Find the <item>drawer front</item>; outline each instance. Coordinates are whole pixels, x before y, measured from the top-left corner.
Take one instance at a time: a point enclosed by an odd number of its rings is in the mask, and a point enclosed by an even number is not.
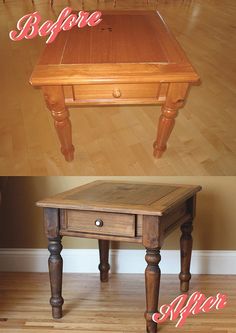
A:
[[[66,104],[133,104],[149,104],[161,102],[165,97],[167,89],[167,85],[158,83],[147,83],[137,84],[131,83],[125,84],[99,84],[64,86],[64,91]]]
[[[90,85],[86,85],[74,86],[74,98],[77,99],[116,99],[143,98],[153,98],[158,96],[159,84],[146,83],[148,84],[118,84]]]
[[[63,86],[64,91],[65,101],[66,105],[102,105],[115,104],[119,105],[134,104],[162,104],[165,102],[168,89],[168,83],[160,83],[128,83],[106,84],[91,84],[87,85],[85,84],[70,86]]]
[[[64,228],[68,231],[97,234],[109,235],[129,237],[135,237],[135,215],[123,214],[116,213],[96,212],[84,211],[70,210],[66,210],[64,218]]]

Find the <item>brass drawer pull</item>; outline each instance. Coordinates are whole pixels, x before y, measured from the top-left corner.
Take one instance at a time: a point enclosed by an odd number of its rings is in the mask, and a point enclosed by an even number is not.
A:
[[[113,90],[113,97],[118,98],[120,98],[121,97],[121,93],[120,89],[116,88]]]
[[[95,226],[100,227],[104,226],[103,225],[103,221],[101,219],[97,219],[96,221],[95,219]]]

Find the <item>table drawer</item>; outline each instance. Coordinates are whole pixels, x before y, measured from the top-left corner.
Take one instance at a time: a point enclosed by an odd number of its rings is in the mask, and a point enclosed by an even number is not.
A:
[[[68,231],[97,234],[110,235],[129,237],[135,237],[135,215],[127,214],[112,213],[100,212],[80,211],[74,210],[66,210],[64,218],[64,228]]]
[[[115,104],[119,105],[124,104],[154,104],[158,103],[161,104],[165,101],[168,88],[168,84],[164,83],[142,83],[138,84],[134,83],[123,83],[119,84],[97,84],[81,85],[65,86],[63,87],[64,91],[66,105],[86,105],[90,104],[95,105],[104,105]]]
[[[141,98],[157,98],[159,89],[159,84],[154,83],[149,83],[145,84],[108,84],[86,85],[78,85],[73,87],[74,93],[74,99],[83,99],[87,100],[96,99],[115,99],[120,100],[118,99]]]
[[[85,105],[107,105],[114,104],[118,105],[137,104],[162,104],[165,102],[168,89],[168,83],[142,83],[138,84],[134,83],[123,83],[119,84],[98,84],[63,86],[66,105],[70,106]]]

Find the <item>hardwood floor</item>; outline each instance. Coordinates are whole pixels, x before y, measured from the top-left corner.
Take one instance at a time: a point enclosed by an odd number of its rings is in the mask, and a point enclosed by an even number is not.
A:
[[[98,274],[65,274],[63,286],[64,290],[63,294],[65,299],[64,310],[64,318],[55,321],[51,317],[51,310],[49,304],[49,290],[48,275],[44,273],[0,273],[0,333],[22,333],[26,332],[35,333],[67,333],[72,332],[89,333],[93,332],[98,333],[104,332],[111,333],[118,332],[123,333],[127,332],[140,333],[145,333],[145,324],[143,313],[145,306],[144,279],[143,275],[112,274],[108,283],[100,283]],[[190,290],[190,294],[194,291],[200,291],[207,296],[215,296],[218,292],[228,294],[228,303],[224,309],[188,317],[183,327],[179,328],[175,327],[176,322],[167,321],[160,325],[159,333],[174,332],[209,333],[236,333],[236,318],[235,314],[236,300],[236,276],[209,276],[199,275],[192,278]],[[162,275],[160,305],[170,303],[179,293],[179,286],[178,277],[174,275]]]
[[[75,162],[67,163],[61,155],[50,115],[46,108],[40,91],[30,86],[28,81],[33,68],[45,43],[44,37],[14,43],[8,38],[9,31],[15,28],[17,20],[22,16],[35,10],[39,10],[43,20],[49,17],[55,19],[60,11],[68,4],[76,8],[81,8],[81,1],[55,1],[52,9],[48,0],[38,0],[33,8],[30,0],[9,0],[4,3],[0,2],[1,87],[0,94],[1,103],[0,118],[0,175],[152,175],[236,175],[236,142],[235,138],[236,116],[235,110],[236,102],[236,80],[235,71],[236,41],[235,26],[236,4],[234,0],[215,1],[189,0],[150,0],[148,6],[145,1],[118,0],[116,9],[124,8],[135,9],[158,8],[184,49],[199,73],[202,80],[201,86],[192,88],[186,105],[178,117],[175,129],[171,136],[166,154],[159,160],[155,160],[152,155],[152,144],[155,138],[157,121],[161,107],[155,106],[90,107],[70,110],[73,127],[73,141],[76,147]],[[113,1],[99,1],[99,8],[113,8]],[[94,9],[98,1],[86,0],[84,9]]]

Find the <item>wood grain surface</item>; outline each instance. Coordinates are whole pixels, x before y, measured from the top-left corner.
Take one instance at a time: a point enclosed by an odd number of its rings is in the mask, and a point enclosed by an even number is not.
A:
[[[113,83],[118,81],[123,82],[152,82],[158,81],[165,82],[175,81],[178,77],[178,82],[195,82],[199,81],[199,77],[176,40],[165,23],[163,19],[157,11],[131,11],[102,11],[102,22],[94,27],[87,27],[80,29],[73,27],[70,31],[62,32],[57,36],[56,42],[46,46],[37,64],[34,69],[30,79],[32,85],[72,84],[109,82]]]
[[[166,214],[175,207],[182,203],[202,189],[200,186],[180,185],[158,184],[111,181],[95,181],[90,183],[42,200],[37,202],[37,206],[42,207],[89,210],[114,212],[119,213],[140,214],[155,215],[160,216]]]
[[[70,231],[98,234],[108,235],[112,235],[128,237],[135,237],[135,216],[130,214],[117,214],[101,212],[80,211],[72,210],[67,210],[65,219],[67,220],[67,230]],[[101,227],[95,225],[95,220],[101,220]]]
[[[86,27],[83,29],[73,29],[67,40],[66,47],[61,57],[61,64],[92,63],[120,63],[155,62],[168,63],[169,59],[165,53],[163,45],[161,45],[161,39],[159,35],[154,35],[153,30],[158,23],[155,18],[150,19],[149,16],[145,16],[143,11],[135,13],[134,11],[124,16],[123,13],[115,12],[115,16],[103,11],[101,23],[95,27]],[[75,52],[71,52],[70,46],[75,44]],[[122,44],[126,46],[126,49],[120,52]],[[45,63],[44,58],[41,62]]]
[[[155,11],[116,11],[102,12],[102,21],[96,27],[85,27],[81,29],[74,27],[69,31],[63,32],[57,36],[56,53],[54,44],[47,45],[40,59],[39,64],[43,65],[52,64],[70,64],[93,63],[129,63],[150,62],[163,64],[183,62],[189,63],[183,51],[169,31],[168,27],[163,24],[163,18]]]
[[[111,274],[110,278],[108,283],[100,283],[99,274],[64,274],[63,285],[63,294],[65,299],[64,316],[61,320],[52,320],[50,306],[48,302],[49,289],[48,274],[20,273],[0,273],[0,290],[1,294],[0,303],[0,333],[7,333],[39,333],[43,332],[52,333],[67,333],[76,331],[82,333],[100,333],[104,332],[111,333],[126,333],[130,332],[139,333],[144,333],[145,320],[143,314],[145,307],[145,290],[143,274],[138,275],[118,274]],[[189,295],[198,290],[208,296],[214,296],[220,292],[228,295],[228,303],[224,309],[188,317],[180,332],[187,333],[236,333],[236,325],[235,311],[236,303],[236,277],[232,275],[193,275],[190,286]],[[167,304],[180,294],[178,275],[162,275],[161,281],[159,305]],[[168,320],[160,326],[160,332],[167,333],[177,332],[176,321],[172,322]]]

